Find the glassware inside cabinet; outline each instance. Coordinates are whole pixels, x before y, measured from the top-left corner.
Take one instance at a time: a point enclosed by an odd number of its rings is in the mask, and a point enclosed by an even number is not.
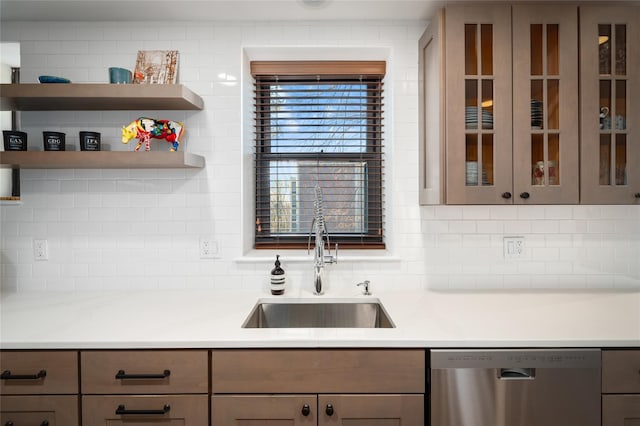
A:
[[[560,135],[557,133],[548,133],[548,165],[547,169],[548,185],[554,186],[555,185],[560,185],[560,175],[561,177],[560,168]]]
[[[489,24],[465,24],[465,153],[465,186],[493,185],[494,179],[494,142],[493,138],[494,120],[494,92],[493,69],[493,26]]]
[[[532,170],[531,174],[532,178],[532,185],[540,186],[545,184],[544,149],[544,135],[540,133],[535,133],[531,135],[531,152]]]
[[[599,168],[599,184],[608,186],[613,185],[627,185],[627,119],[628,109],[626,63],[627,45],[627,29],[625,24],[598,24],[599,71],[600,75],[599,88],[599,105],[598,116],[600,133]],[[610,48],[615,45],[615,49]]]
[[[535,186],[560,185],[560,136],[559,132],[561,128],[560,115],[560,81],[558,77],[560,72],[559,59],[559,24],[530,24],[530,70],[531,78],[530,82],[531,134],[531,184]]]
[[[599,120],[599,126],[600,130],[611,130],[611,118],[610,111],[611,113],[612,104],[611,100],[612,96],[611,80],[600,80],[600,97]]]

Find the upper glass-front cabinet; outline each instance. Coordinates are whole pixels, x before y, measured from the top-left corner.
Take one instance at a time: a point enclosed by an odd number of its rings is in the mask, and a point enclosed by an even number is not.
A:
[[[640,97],[640,6],[615,7],[597,6],[585,6],[580,8],[581,32],[581,76],[582,90],[581,107],[582,153],[581,158],[582,204],[623,204],[640,203],[640,106],[637,101]]]
[[[579,200],[578,156],[579,148],[578,119],[578,96],[577,11],[575,6],[526,6],[518,5],[513,7],[513,38],[514,62],[513,88],[514,120],[514,203],[550,204],[576,204]]]
[[[453,5],[446,8],[446,64],[446,203],[454,204],[577,203],[579,198],[578,175],[578,104],[577,10],[576,6],[523,6],[485,5],[481,7]]]
[[[446,200],[448,204],[476,204],[511,203],[510,194],[512,186],[511,53],[511,8],[507,6],[450,6],[445,9],[445,34],[446,46],[445,50],[446,100],[445,108],[446,148]]]

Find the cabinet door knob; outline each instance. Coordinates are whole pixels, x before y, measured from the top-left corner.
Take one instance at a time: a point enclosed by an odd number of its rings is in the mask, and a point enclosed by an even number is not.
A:
[[[636,198],[640,198],[640,193],[635,193],[634,196]]]
[[[4,426],[14,426],[14,425],[13,421],[7,421]]]
[[[334,409],[332,404],[327,404],[326,409],[325,411],[328,416],[332,416],[334,413]]]
[[[513,195],[509,192],[505,192],[501,194],[502,198],[506,199],[510,199],[512,196]]]
[[[531,196],[530,195],[528,192],[524,192],[520,194],[520,197],[523,199],[527,199]]]
[[[40,426],[49,426],[49,422],[46,420],[44,420],[41,424]]]
[[[304,404],[301,411],[303,416],[309,416],[310,412],[310,408],[309,404]]]

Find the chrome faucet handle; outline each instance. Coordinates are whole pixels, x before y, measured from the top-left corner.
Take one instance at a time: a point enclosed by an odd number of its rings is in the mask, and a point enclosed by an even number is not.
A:
[[[334,264],[338,263],[338,244],[334,244],[335,253],[334,255],[328,254],[324,256],[324,263],[329,264]],[[330,253],[329,249],[328,252]],[[329,245],[326,246],[329,247]]]
[[[366,281],[357,284],[357,286],[364,286],[364,290],[363,294],[365,295],[369,295],[373,294],[369,291],[369,287],[370,281],[368,280],[364,280]]]
[[[331,263],[338,263],[338,245],[336,242],[334,245],[334,252],[335,252],[333,256],[331,256],[330,264]]]

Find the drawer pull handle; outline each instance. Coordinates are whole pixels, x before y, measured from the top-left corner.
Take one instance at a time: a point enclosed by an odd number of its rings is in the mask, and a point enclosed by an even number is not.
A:
[[[15,426],[13,421],[8,421],[3,425],[6,426]],[[49,422],[46,420],[45,420],[39,425],[42,426],[49,426]]]
[[[170,370],[164,370],[163,373],[157,374],[128,374],[123,370],[119,370],[114,378],[121,380],[134,379],[164,379],[170,376]]]
[[[5,380],[35,380],[42,379],[47,376],[46,370],[41,370],[36,374],[28,375],[22,375],[12,374],[10,370],[4,370],[0,376],[0,379]]]
[[[162,409],[156,410],[151,409],[133,410],[127,410],[124,404],[120,404],[117,408],[115,412],[116,415],[142,415],[165,414],[170,411],[170,404],[165,404]]]
[[[309,404],[304,404],[302,410],[302,415],[306,417],[307,416],[309,416],[310,412],[310,408]]]
[[[334,409],[332,404],[327,404],[326,409],[325,411],[328,416],[332,416],[334,413]]]

